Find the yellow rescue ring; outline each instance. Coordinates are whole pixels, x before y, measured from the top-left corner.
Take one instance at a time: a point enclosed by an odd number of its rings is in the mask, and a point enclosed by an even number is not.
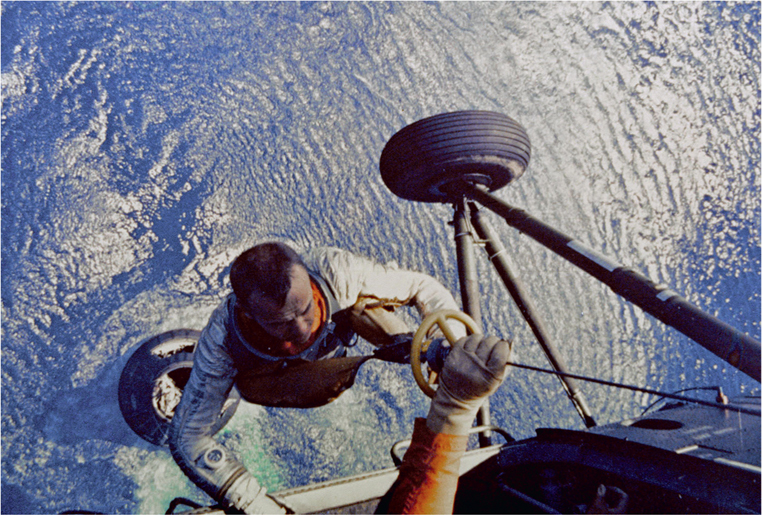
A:
[[[410,359],[414,378],[422,391],[429,397],[433,397],[436,391],[432,388],[437,376],[432,372],[427,379],[424,375],[422,367],[421,356],[427,350],[431,340],[427,340],[426,336],[430,329],[436,324],[452,346],[458,339],[447,323],[448,319],[456,320],[464,324],[471,334],[480,334],[481,331],[474,320],[464,312],[453,310],[441,310],[430,314],[426,317],[414,335],[412,342]]]

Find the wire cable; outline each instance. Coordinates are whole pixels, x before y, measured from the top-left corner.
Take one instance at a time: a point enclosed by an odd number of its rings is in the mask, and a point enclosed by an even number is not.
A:
[[[659,391],[625,384],[612,382],[580,375],[560,372],[536,367],[529,365],[509,362],[508,364],[515,367],[554,375],[559,375],[593,383],[614,387],[656,395],[666,398],[675,399],[725,410],[730,410],[757,416],[761,416],[762,414],[759,410],[715,402],[707,401]]]
[[[727,398],[724,394],[721,386],[717,385],[718,386],[707,386],[687,388],[679,390],[671,393],[678,394],[690,391],[696,391],[700,390],[709,391],[713,391],[717,392],[718,402],[721,400],[718,399],[723,399],[723,404],[727,404]],[[664,400],[666,398],[662,396],[653,402],[642,411],[641,416],[646,414],[650,410],[658,403]]]

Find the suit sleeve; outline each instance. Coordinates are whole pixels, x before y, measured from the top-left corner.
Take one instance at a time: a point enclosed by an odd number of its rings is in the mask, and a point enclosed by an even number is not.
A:
[[[426,425],[426,419],[420,418],[416,420],[411,444],[405,454],[398,479],[395,483],[389,507],[389,513],[412,514],[437,514],[452,513],[458,482],[461,459],[465,451],[468,439],[466,435],[458,436],[432,432]]]
[[[401,305],[414,305],[422,318],[433,312],[444,309],[453,310],[460,309],[452,295],[441,283],[429,275],[418,272],[402,269],[393,264],[383,265],[369,259],[335,248],[320,248],[310,253],[305,261],[308,265],[317,268],[318,272],[334,290],[334,293],[343,309],[352,305],[361,297],[370,297]],[[453,321],[450,326],[459,339],[466,334],[465,327],[461,323]]]
[[[227,449],[212,438],[212,428],[218,419],[235,379],[236,371],[232,360],[223,347],[226,331],[227,301],[215,310],[207,326],[202,332],[194,353],[194,365],[171,424],[169,435],[169,445],[173,457],[180,467],[190,479],[212,497],[221,501],[232,483],[241,477],[249,474],[244,467]]]

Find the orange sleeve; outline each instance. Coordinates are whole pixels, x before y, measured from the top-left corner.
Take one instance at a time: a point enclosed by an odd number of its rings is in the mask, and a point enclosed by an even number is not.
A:
[[[389,513],[412,514],[452,513],[459,474],[460,462],[467,445],[468,437],[451,435],[432,432],[426,425],[426,419],[416,418],[411,445],[405,454],[398,479],[390,502]]]

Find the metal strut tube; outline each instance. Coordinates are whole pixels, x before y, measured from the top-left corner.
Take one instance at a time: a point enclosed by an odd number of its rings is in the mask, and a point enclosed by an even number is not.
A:
[[[513,207],[489,193],[483,187],[462,183],[462,193],[470,199],[476,201],[505,219],[508,224],[531,237],[555,253],[609,286],[614,292],[638,306],[648,313],[681,332],[756,381],[760,381],[761,346],[760,342],[701,310],[664,285],[657,285],[641,274],[616,262],[536,219],[524,211]]]
[[[568,373],[565,361],[556,348],[533,304],[522,283],[512,272],[509,260],[505,250],[488,222],[482,218],[476,206],[471,204],[471,221],[480,239],[484,240],[489,258],[541,346],[554,370],[563,373]],[[588,428],[596,426],[595,422],[581,390],[573,379],[559,375],[557,376],[563,385],[564,389]]]
[[[470,316],[481,329],[482,326],[479,285],[476,276],[476,270],[474,256],[474,240],[468,224],[468,207],[464,199],[454,205],[455,211],[453,221],[460,287],[462,301],[464,312]],[[484,403],[478,412],[476,417],[477,425],[484,426],[490,426],[489,398]],[[487,431],[478,435],[480,447],[486,447],[491,445],[490,432]]]

